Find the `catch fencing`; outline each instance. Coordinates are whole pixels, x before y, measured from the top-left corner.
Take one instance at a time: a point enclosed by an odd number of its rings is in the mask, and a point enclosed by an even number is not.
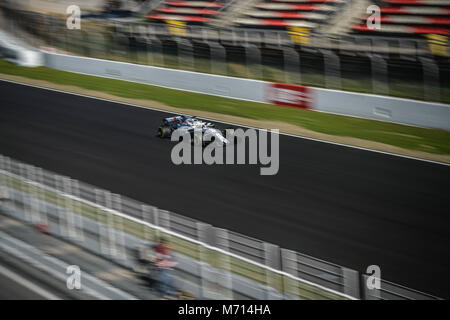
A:
[[[450,65],[448,56],[436,56],[431,53],[427,41],[415,38],[395,38],[371,37],[351,34],[338,37],[325,34],[311,33],[307,45],[293,41],[293,35],[286,31],[278,31],[238,28],[219,28],[199,26],[188,26],[180,32],[163,23],[137,23],[109,20],[95,20],[83,19],[81,30],[68,30],[64,18],[4,8],[6,18],[9,22],[5,26],[11,32],[26,36],[19,30],[24,30],[30,35],[28,40],[36,46],[50,47],[60,51],[83,56],[192,71],[268,81],[318,87],[322,88],[388,95],[421,100],[450,103]]]
[[[356,271],[289,250],[280,248],[276,245],[252,238],[154,207],[36,167],[22,163],[4,156],[0,156],[0,210],[35,225],[48,225],[51,231],[90,250],[131,268],[133,264],[133,251],[141,243],[155,243],[162,237],[167,238],[177,253],[178,267],[184,287],[200,298],[222,299],[226,298],[279,299],[371,299],[377,298],[416,299],[436,299],[431,296],[384,281],[381,290],[360,290],[367,281]],[[197,280],[185,281],[193,278]]]

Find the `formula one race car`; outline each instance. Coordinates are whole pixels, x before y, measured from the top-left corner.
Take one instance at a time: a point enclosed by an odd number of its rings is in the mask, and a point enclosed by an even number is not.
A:
[[[226,132],[215,128],[215,125],[211,123],[202,121],[193,116],[187,116],[182,115],[178,116],[163,119],[161,126],[158,129],[157,136],[161,138],[171,138],[172,134],[175,130],[179,130],[181,137],[186,133],[189,133],[194,144],[205,146],[210,143],[213,142],[223,146],[230,142],[226,139]]]

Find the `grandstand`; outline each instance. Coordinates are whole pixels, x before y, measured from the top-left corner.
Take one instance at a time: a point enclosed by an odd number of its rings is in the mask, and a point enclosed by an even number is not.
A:
[[[292,28],[305,28],[314,32],[321,31],[322,26],[337,24],[349,24],[331,33],[340,33],[344,32],[354,35],[360,34],[378,36],[411,36],[416,37],[427,34],[450,35],[450,0],[381,0],[363,1],[339,0],[243,0],[239,1],[231,0],[215,0],[203,1],[185,0],[183,1],[160,1],[159,5],[146,16],[152,21],[180,21],[189,25],[218,26],[240,28],[253,28],[273,30],[284,30]],[[365,9],[372,4],[378,5],[381,10],[381,29],[372,29],[367,26],[368,13]],[[346,21],[345,16],[346,11],[352,15]],[[361,6],[364,2],[365,6]]]
[[[164,1],[147,16],[151,20],[158,21],[173,20],[186,22],[188,24],[203,24],[201,25],[213,24],[219,20],[225,20],[224,26],[247,27],[253,27],[273,29],[282,29],[286,27],[301,27],[314,28],[325,22],[345,4],[348,0],[272,0],[268,1],[260,0],[245,0],[237,1],[233,0],[207,1],[198,1],[187,0],[183,1]],[[240,14],[230,15],[225,14],[229,8]]]
[[[220,15],[221,11],[227,6],[228,0],[216,1],[211,0],[209,1],[163,1],[160,6],[156,7],[151,14],[148,15],[148,18],[158,21],[172,20],[173,21],[181,21],[193,24],[204,24],[208,23],[213,19]]]
[[[269,1],[259,1],[248,10],[243,12],[243,16],[233,21],[234,25],[246,27],[262,27],[274,29],[281,29],[287,27],[304,27],[313,29],[327,21],[330,17],[338,12],[342,5],[346,4],[346,0],[273,0]]]
[[[65,18],[24,10],[13,10],[3,7],[4,14],[17,25],[33,35],[34,44],[39,39],[44,47],[56,47],[62,52],[164,67],[289,83],[365,92],[437,101],[450,101],[450,69],[448,33],[450,0],[280,0],[182,0],[147,0],[122,2],[122,9],[138,8],[129,18],[125,19],[107,15],[91,19],[84,15],[83,29],[78,32],[68,31]],[[366,29],[367,10],[373,3],[381,8],[381,30]],[[10,26],[16,34],[21,29]]]
[[[419,36],[426,34],[435,34],[448,36],[450,33],[450,0],[385,0],[375,2],[381,9],[381,29],[369,29],[365,22],[368,16],[362,16],[359,23],[351,27],[355,33],[375,34],[379,34],[391,36],[404,36],[406,35]]]

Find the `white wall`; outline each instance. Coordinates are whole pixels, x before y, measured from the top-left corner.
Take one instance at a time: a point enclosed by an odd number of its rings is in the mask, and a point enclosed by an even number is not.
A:
[[[431,103],[421,101],[374,95],[314,88],[315,100],[315,109],[321,111],[384,121],[389,121],[419,126],[426,127],[450,130],[450,106],[445,104]]]
[[[41,52],[27,46],[23,43],[5,32],[0,30],[0,53],[5,59],[15,63],[22,66],[32,67],[39,66],[43,65],[43,56]]]
[[[64,55],[50,53],[46,53],[46,66],[56,69],[130,81],[159,86],[176,89],[232,98],[260,102],[265,102],[264,92],[265,82],[261,81],[229,77],[179,70],[140,65],[89,58]]]
[[[133,64],[50,53],[45,53],[45,65],[51,68],[80,73],[130,81],[188,91],[256,102],[269,103],[270,91],[273,90],[271,83],[262,81],[222,76]],[[412,125],[450,130],[450,106],[437,103],[429,103],[420,101],[382,96],[316,88],[310,88],[312,109],[319,111],[379,120],[395,122]]]

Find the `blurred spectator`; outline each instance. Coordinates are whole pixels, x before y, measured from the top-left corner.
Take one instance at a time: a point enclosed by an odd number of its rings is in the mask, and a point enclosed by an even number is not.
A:
[[[158,276],[157,278],[159,282],[159,288],[161,295],[165,298],[170,297],[175,295],[176,293],[173,277],[173,267],[177,264],[174,260],[172,254],[172,248],[167,243],[167,239],[161,238],[159,244],[154,248],[156,258],[155,263],[159,270]]]

